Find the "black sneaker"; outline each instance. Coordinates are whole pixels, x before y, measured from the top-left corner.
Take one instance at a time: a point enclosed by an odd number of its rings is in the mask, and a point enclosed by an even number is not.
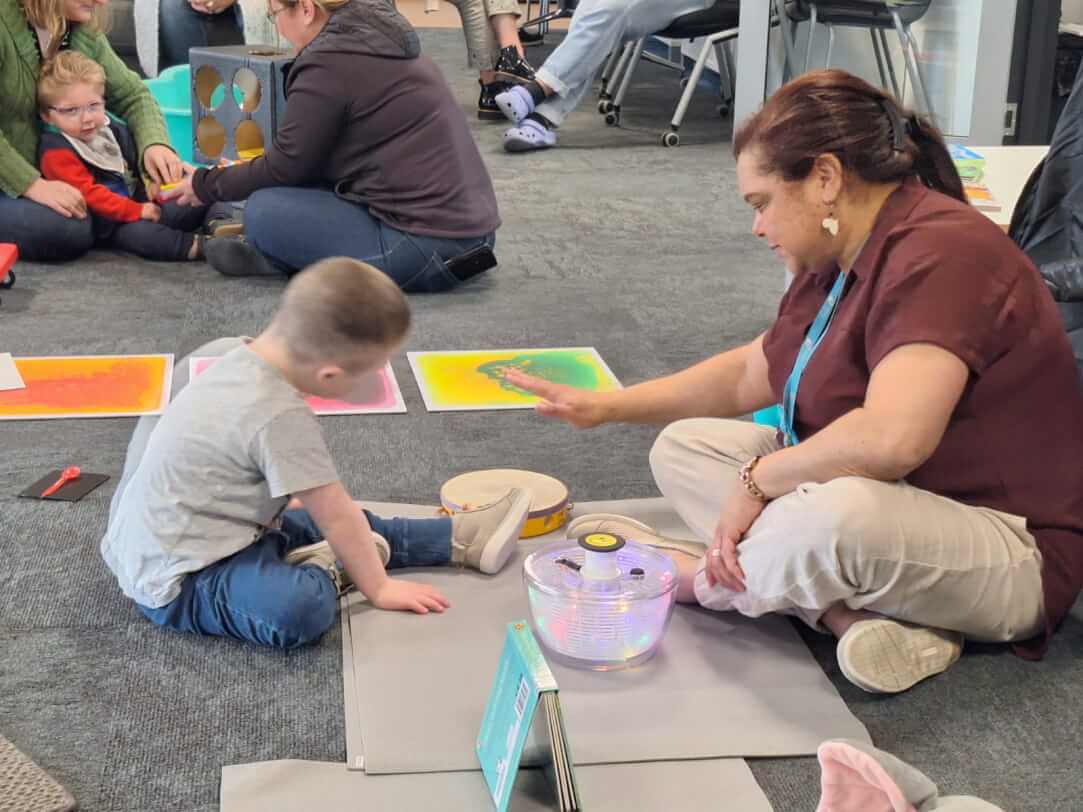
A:
[[[544,34],[537,30],[533,31],[521,28],[518,33],[521,44],[525,47],[529,47],[544,44]]]
[[[214,269],[227,276],[238,277],[260,276],[286,278],[287,272],[275,265],[260,251],[248,243],[243,236],[209,239],[202,245],[202,252],[205,259]]]
[[[477,109],[477,116],[479,120],[496,121],[503,121],[505,117],[495,101],[495,96],[507,89],[507,85],[501,82],[495,82],[489,85],[483,84],[479,79],[479,85],[481,86]]]
[[[502,47],[497,64],[494,69],[498,79],[509,83],[522,84],[533,81],[535,77],[535,70],[518,52],[514,46]]]

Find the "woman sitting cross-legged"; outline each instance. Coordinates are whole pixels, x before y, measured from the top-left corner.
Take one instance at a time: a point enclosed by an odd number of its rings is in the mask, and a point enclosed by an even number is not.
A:
[[[444,291],[496,264],[492,252],[499,219],[494,189],[463,114],[435,63],[421,53],[416,33],[388,0],[269,0],[269,12],[280,34],[299,50],[286,78],[287,108],[267,153],[245,164],[194,171],[171,193],[183,203],[247,200],[243,238],[214,239],[205,246],[208,263],[226,275],[289,274],[329,256],[349,256],[379,268],[408,292]]]
[[[44,64],[64,50],[78,51],[98,63],[104,71],[103,100],[110,112],[123,119],[135,142],[133,173],[144,174],[155,184],[179,181],[183,165],[169,144],[162,113],[147,87],[121,62],[98,25],[98,16],[109,0],[0,0],[0,211],[0,243],[15,243],[21,259],[35,261],[68,261],[80,257],[90,249],[96,237],[83,194],[71,183],[43,178],[36,165],[42,126],[36,88]]]
[[[965,639],[1012,643],[1023,656],[1037,657],[1083,587],[1083,390],[1055,303],[1032,264],[998,227],[966,202],[961,183],[939,132],[879,90],[840,70],[806,74],[782,88],[736,133],[735,146],[739,190],[755,212],[753,227],[795,276],[772,325],[754,341],[670,376],[615,392],[590,393],[509,372],[508,381],[543,397],[539,410],[584,428],[606,422],[671,423],[658,438],[649,458],[656,483],[687,524],[705,544],[705,556],[674,554],[685,573],[679,598],[754,617],[778,611],[838,636],[837,658],[844,676],[866,691],[898,692],[952,665]],[[578,520],[575,533],[606,529],[671,549],[680,546],[625,518],[601,516]],[[730,419],[781,402],[782,430]]]

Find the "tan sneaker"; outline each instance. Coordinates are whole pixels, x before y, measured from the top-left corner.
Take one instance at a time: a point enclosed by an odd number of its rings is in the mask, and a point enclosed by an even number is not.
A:
[[[616,514],[596,513],[577,517],[567,526],[566,535],[571,540],[585,534],[597,532],[608,532],[617,534],[628,540],[648,545],[667,552],[678,552],[697,558],[704,557],[708,547],[700,541],[668,538],[662,535],[648,525],[631,518]]]
[[[837,660],[844,676],[853,684],[870,693],[897,693],[907,690],[920,681],[945,671],[959,659],[963,645],[963,635],[956,632],[918,626],[887,618],[878,618],[855,622],[839,641],[837,648]]]
[[[353,585],[352,579],[338,561],[328,542],[324,540],[316,543],[295,548],[289,551],[283,560],[288,564],[295,566],[306,565],[316,565],[327,571],[335,583],[340,595],[348,591]],[[390,545],[382,535],[371,532],[381,564],[386,568],[391,556]]]
[[[519,536],[529,513],[531,494],[527,489],[513,488],[503,498],[482,508],[457,514],[452,517],[452,564],[474,568],[486,574],[495,574],[505,566],[515,551]]]

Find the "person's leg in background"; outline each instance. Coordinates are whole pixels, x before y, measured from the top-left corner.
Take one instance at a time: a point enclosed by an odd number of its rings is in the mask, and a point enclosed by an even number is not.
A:
[[[982,641],[1006,642],[1026,639],[1042,629],[1041,559],[1024,519],[988,509],[968,506],[899,482],[883,482],[857,477],[842,477],[823,484],[809,483],[767,505],[738,547],[739,562],[747,578],[743,593],[707,584],[702,560],[683,571],[694,576],[694,597],[707,608],[755,617],[774,612],[795,615],[817,630],[829,629],[840,637],[839,660],[846,676],[865,690],[900,690],[951,665],[960,651],[960,634]],[[657,485],[700,539],[711,541],[725,496],[738,486],[738,470],[749,458],[773,451],[772,430],[735,420],[683,420],[662,431],[650,455]]]
[[[94,244],[93,221],[89,215],[83,219],[70,218],[60,214],[45,206],[26,198],[12,198],[0,193],[0,242],[16,244],[21,260],[35,262],[64,262],[76,259],[87,253]]]
[[[244,40],[236,6],[231,7],[219,14],[205,14],[193,9],[188,0],[159,0],[159,70],[189,62],[189,50],[193,47],[202,47],[244,44]]]
[[[516,23],[518,18],[518,4],[513,0],[449,0],[459,11],[467,46],[469,64],[479,70],[480,91],[477,113],[479,119],[500,121],[504,118],[494,100],[496,94],[506,89],[510,83],[526,82],[534,78],[533,68],[523,59]]]
[[[713,0],[583,0],[576,9],[567,36],[537,71],[534,82],[500,93],[496,100],[504,115],[515,125],[505,133],[504,144],[509,152],[524,152],[556,146],[556,130],[581,102],[611,51],[627,42],[660,31],[680,16],[709,7]]]
[[[457,275],[454,263],[447,262],[482,246],[493,247],[495,234],[459,240],[425,237],[401,232],[372,217],[365,207],[339,198],[332,191],[312,188],[276,187],[257,191],[247,202],[245,212],[245,238],[214,239],[208,242],[206,248],[208,263],[226,275],[255,275],[290,274],[329,256],[347,256],[370,264],[387,274],[407,292],[437,292],[447,290],[469,277],[464,274]]]

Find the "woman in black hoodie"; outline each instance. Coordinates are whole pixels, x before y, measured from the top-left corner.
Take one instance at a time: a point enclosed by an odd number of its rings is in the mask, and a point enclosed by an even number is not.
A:
[[[228,275],[288,274],[328,256],[351,256],[383,270],[406,291],[441,291],[495,265],[492,253],[499,216],[491,180],[468,128],[466,118],[436,65],[421,53],[416,33],[389,0],[269,0],[268,13],[280,34],[299,50],[286,78],[287,110],[265,155],[242,165],[196,170],[174,193],[183,203],[246,200],[244,238],[212,240],[205,249],[211,266]]]

